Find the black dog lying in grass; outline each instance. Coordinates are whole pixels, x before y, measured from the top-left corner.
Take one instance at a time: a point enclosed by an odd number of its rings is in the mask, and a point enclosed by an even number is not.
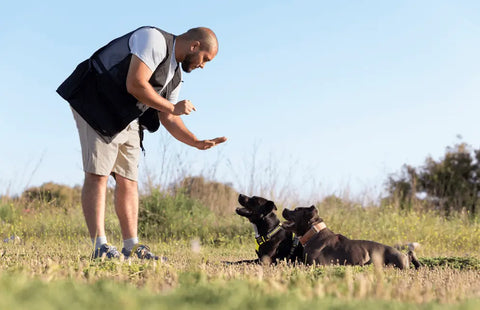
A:
[[[248,219],[254,227],[256,242],[256,252],[259,258],[252,260],[241,260],[232,264],[249,263],[277,263],[278,261],[285,260],[290,263],[294,263],[303,258],[303,247],[299,244],[298,239],[294,237],[293,233],[285,230],[281,225],[280,221],[273,210],[278,210],[273,202],[264,198],[255,196],[250,197],[240,194],[238,200],[242,207],[236,208],[236,213]]]
[[[281,224],[285,229],[291,231],[300,236],[300,241],[304,248],[304,262],[308,264],[316,263],[322,265],[334,264],[347,265],[364,265],[372,263],[380,265],[394,266],[401,269],[409,268],[412,262],[417,269],[420,265],[412,249],[406,255],[397,250],[392,247],[372,241],[360,240],[351,240],[340,234],[336,234],[327,228],[323,220],[318,215],[318,210],[313,206],[306,208],[297,208],[293,211],[285,209],[282,214],[287,221]]]

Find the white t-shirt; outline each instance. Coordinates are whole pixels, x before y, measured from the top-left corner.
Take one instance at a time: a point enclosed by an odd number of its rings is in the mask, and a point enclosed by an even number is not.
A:
[[[141,28],[135,31],[131,36],[129,40],[129,44],[131,53],[137,56],[140,60],[146,64],[153,73],[166,56],[167,52],[167,48],[165,39],[162,33],[156,29],[146,27],[148,28]],[[170,66],[165,85],[169,83],[173,77],[178,64],[175,58],[174,49],[173,48]],[[177,103],[181,82],[171,93],[170,96],[166,99],[173,103]]]

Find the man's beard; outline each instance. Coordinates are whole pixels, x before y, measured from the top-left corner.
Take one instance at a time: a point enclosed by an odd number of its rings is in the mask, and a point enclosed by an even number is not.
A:
[[[192,68],[191,67],[192,59],[194,54],[187,54],[181,64],[183,72],[189,73],[194,69]]]

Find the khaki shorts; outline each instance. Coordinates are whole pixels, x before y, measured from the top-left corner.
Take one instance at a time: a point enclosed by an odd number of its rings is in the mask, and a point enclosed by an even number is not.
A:
[[[139,125],[137,120],[130,123],[125,129],[115,136],[111,143],[107,143],[73,108],[72,111],[76,122],[79,134],[82,152],[83,166],[85,172],[94,174],[107,176],[113,172],[119,175],[134,181],[138,181],[138,167],[140,152],[140,148]]]

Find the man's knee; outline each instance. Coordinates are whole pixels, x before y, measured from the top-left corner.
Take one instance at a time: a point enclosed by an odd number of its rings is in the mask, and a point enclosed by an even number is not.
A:
[[[126,189],[130,189],[137,188],[137,182],[136,180],[132,180],[128,178],[121,176],[117,174],[115,179],[116,181],[117,187],[121,187]]]
[[[94,185],[101,186],[106,185],[108,181],[109,176],[99,175],[86,172],[85,174],[84,187],[85,185],[96,186]]]

